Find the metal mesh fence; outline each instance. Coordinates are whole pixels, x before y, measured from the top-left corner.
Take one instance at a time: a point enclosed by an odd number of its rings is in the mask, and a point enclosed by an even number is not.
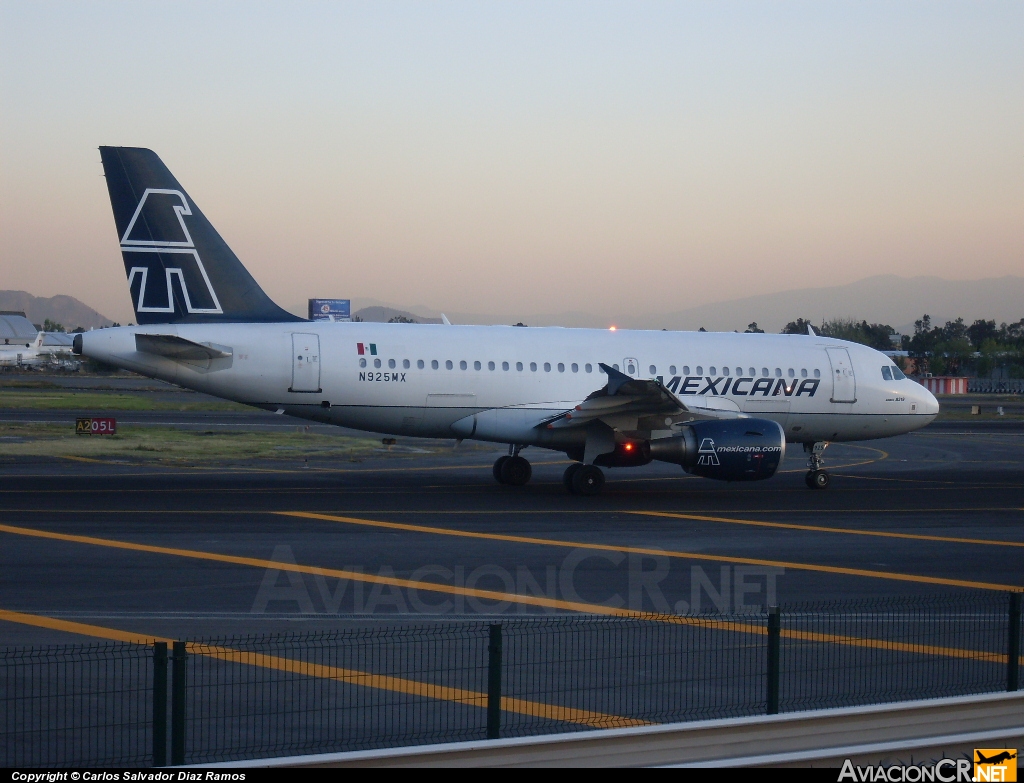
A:
[[[118,643],[54,646],[23,649],[9,648],[0,651],[0,767],[32,766],[39,767],[137,765],[149,763],[151,757],[152,671],[152,649],[146,646]]]
[[[1002,691],[1007,687],[1008,602],[1005,595],[983,594],[878,600],[783,607],[782,616],[780,704],[782,711],[792,711]]]
[[[804,710],[998,691],[1011,687],[1021,668],[1007,665],[1021,633],[1019,607],[1002,594],[966,595],[783,606],[776,626],[764,615],[653,616],[614,618],[585,615],[454,620],[359,627],[323,633],[218,638],[189,642],[170,665],[151,648],[120,643],[0,650],[0,766],[101,766],[204,762],[518,736]],[[171,754],[154,749],[153,736],[162,737],[169,724]],[[167,715],[154,716],[153,704],[167,706]]]
[[[212,639],[189,644],[186,759],[192,763],[264,755],[311,753],[485,738],[487,626],[478,623],[393,628],[381,627],[313,634]]]

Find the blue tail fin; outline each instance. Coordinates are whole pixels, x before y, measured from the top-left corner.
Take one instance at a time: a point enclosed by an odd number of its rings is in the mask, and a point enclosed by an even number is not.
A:
[[[209,322],[283,322],[304,320],[280,308],[262,290],[156,154],[149,149],[122,147],[100,147],[101,157],[138,324]]]

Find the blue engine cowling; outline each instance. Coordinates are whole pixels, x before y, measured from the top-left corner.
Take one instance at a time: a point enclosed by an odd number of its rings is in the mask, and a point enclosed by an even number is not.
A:
[[[785,454],[785,435],[780,425],[770,419],[738,419],[697,422],[684,428],[680,436],[650,441],[650,454],[652,459],[680,464],[688,473],[714,479],[729,481],[748,481],[768,479],[774,475]]]

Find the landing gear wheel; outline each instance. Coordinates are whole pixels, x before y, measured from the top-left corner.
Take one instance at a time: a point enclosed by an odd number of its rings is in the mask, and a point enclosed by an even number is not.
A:
[[[829,486],[830,478],[829,474],[824,470],[809,470],[805,476],[805,482],[810,489],[825,489]]]
[[[493,466],[492,471],[494,479],[500,484],[506,483],[505,482],[502,477],[502,469],[504,465],[511,457],[506,455],[497,459]]]
[[[573,479],[575,475],[583,465],[578,462],[574,462],[566,469],[563,475],[563,484],[569,493],[574,494]]]
[[[575,494],[586,496],[595,496],[601,493],[604,483],[604,476],[602,471],[597,466],[591,465],[581,465],[575,473],[572,479],[572,487]]]
[[[532,469],[529,462],[524,458],[517,456],[505,458],[508,459],[502,465],[500,471],[502,483],[514,486],[522,486],[529,482],[532,474]]]

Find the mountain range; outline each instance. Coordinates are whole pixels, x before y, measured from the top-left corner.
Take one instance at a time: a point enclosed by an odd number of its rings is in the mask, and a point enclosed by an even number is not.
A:
[[[454,324],[513,324],[521,322],[534,326],[605,327],[615,325],[623,328],[684,330],[743,331],[752,321],[768,332],[779,332],[788,322],[802,317],[817,324],[826,319],[848,318],[886,324],[905,334],[913,331],[913,322],[927,312],[935,325],[961,316],[968,323],[980,318],[1010,323],[1024,318],[1024,277],[1012,276],[963,281],[948,280],[934,276],[908,277],[881,275],[838,286],[789,290],[659,312],[623,310],[600,313],[581,311],[546,312],[523,311],[492,314],[446,310],[447,318]],[[30,321],[41,324],[47,317],[70,329],[80,326],[86,329],[112,325],[111,320],[72,296],[37,297],[22,291],[0,291],[0,310],[25,312]],[[425,305],[405,305],[364,298],[352,298],[352,313],[372,322],[385,322],[398,315],[429,323],[440,323],[441,311]],[[292,311],[305,313],[305,305]]]
[[[0,310],[6,311],[23,312],[30,321],[41,325],[47,319],[63,325],[69,331],[79,327],[86,329],[109,326],[114,322],[74,297],[66,295],[59,295],[51,297],[37,297],[23,291],[0,290]]]
[[[753,321],[768,332],[778,332],[789,322],[801,317],[816,323],[826,319],[849,318],[890,325],[902,333],[912,333],[914,322],[927,312],[935,325],[961,316],[968,324],[977,319],[994,319],[997,323],[1017,321],[1024,317],[1024,277],[1011,276],[963,281],[924,276],[907,278],[894,275],[880,275],[837,286],[790,290],[698,305],[669,312],[640,312],[625,310],[601,314],[577,311],[492,314],[452,311],[445,312],[451,323],[487,324],[524,322],[536,326],[606,327],[614,324],[622,328],[683,330],[742,331]],[[387,321],[392,315],[403,314],[421,321],[440,318],[440,311],[426,306],[404,306],[366,299],[353,299],[353,312],[370,321]],[[385,311],[389,317],[369,317]],[[373,308],[364,315],[364,308]]]

